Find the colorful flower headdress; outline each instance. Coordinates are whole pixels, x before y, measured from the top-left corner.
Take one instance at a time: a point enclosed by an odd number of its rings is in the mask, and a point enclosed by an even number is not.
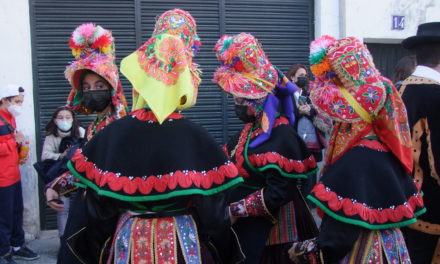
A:
[[[114,39],[110,31],[92,23],[88,23],[81,25],[75,29],[70,38],[69,45],[76,60],[66,67],[65,73],[65,77],[69,82],[72,88],[67,101],[68,106],[74,110],[86,114],[93,112],[85,106],[83,102],[83,92],[80,88],[80,80],[82,73],[86,70],[90,70],[96,73],[109,82],[112,89],[112,103],[119,118],[127,114],[127,106],[124,94],[123,94],[118,71],[115,61]]]
[[[220,38],[214,48],[218,59],[222,65],[215,71],[213,81],[217,83],[225,92],[231,94],[235,97],[244,99],[244,103],[250,106],[253,110],[257,119],[262,125],[263,133],[250,143],[249,147],[255,147],[261,144],[270,138],[272,128],[275,121],[279,105],[282,105],[284,114],[288,117],[291,124],[294,124],[295,117],[294,116],[291,95],[297,90],[296,86],[285,78],[283,74],[276,69],[269,61],[257,39],[250,34],[246,33],[242,33],[233,36],[225,35]]]
[[[215,71],[213,81],[219,84],[226,92],[238,97],[249,99],[257,99],[265,97],[274,90],[275,86],[278,82],[278,76],[277,71],[274,66],[270,63],[261,46],[261,45],[255,37],[247,33],[242,33],[233,36],[223,35],[214,47],[218,60],[221,60],[221,66]]]
[[[366,46],[353,36],[337,40],[329,36],[323,36],[312,42],[310,46],[310,55],[311,69],[316,79],[311,85],[311,99],[315,106],[322,114],[331,119],[348,123],[360,122],[359,127],[364,127],[364,131],[357,134],[368,133],[373,130],[383,144],[387,146],[400,161],[409,173],[412,169],[413,160],[412,156],[411,137],[409,131],[405,106],[392,82],[381,76],[379,72],[375,67],[371,56]],[[337,140],[352,136],[350,131],[343,131],[335,130],[333,136]],[[352,145],[344,143],[342,148],[349,149]],[[334,155],[330,150],[326,156]],[[344,152],[338,149],[339,154]],[[338,137],[334,135],[345,134]]]
[[[148,105],[158,119],[160,123],[170,114],[177,109],[181,110],[190,107],[195,104],[199,84],[201,81],[200,76],[201,72],[196,64],[191,60],[197,52],[201,44],[196,31],[197,27],[194,19],[188,12],[178,9],[174,9],[166,12],[157,19],[153,35],[135,52],[123,59],[121,63],[121,71],[129,80],[133,86],[133,110],[139,109]]]
[[[337,40],[329,36],[323,36],[312,42],[310,46],[310,56],[311,70],[315,77],[315,81],[311,83],[311,98],[315,105],[328,117],[332,119],[348,122],[363,120],[371,121],[371,116],[376,115],[382,106],[385,99],[385,88],[380,78],[380,74],[375,67],[370,54],[366,47],[360,41],[353,37],[350,37]]]

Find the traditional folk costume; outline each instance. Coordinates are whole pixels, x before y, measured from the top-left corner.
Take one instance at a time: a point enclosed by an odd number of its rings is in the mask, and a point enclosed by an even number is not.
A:
[[[89,126],[86,133],[87,140],[89,140],[99,131],[112,122],[126,115],[128,110],[126,100],[122,90],[122,86],[119,77],[119,73],[115,61],[115,55],[114,40],[111,32],[99,26],[92,24],[83,24],[76,29],[72,34],[69,43],[72,53],[75,57],[75,61],[66,67],[65,73],[65,77],[69,82],[72,88],[67,100],[67,106],[71,109],[79,113],[87,115],[91,114],[96,111],[87,107],[84,102],[81,80],[83,74],[86,70],[93,71],[104,79],[110,84],[111,92],[111,107],[110,111],[101,116],[97,116],[93,122]]]
[[[128,110],[125,98],[119,78],[119,74],[118,69],[115,63],[115,55],[114,40],[111,32],[98,25],[89,23],[81,25],[75,29],[70,38],[69,44],[75,59],[75,60],[66,67],[65,76],[72,88],[67,100],[67,106],[77,112],[88,115],[97,111],[87,107],[84,101],[84,93],[82,87],[82,80],[85,71],[91,71],[97,74],[108,82],[111,90],[109,91],[111,98],[109,111],[95,118],[86,131],[86,139],[91,140],[94,135],[112,122],[126,115]],[[85,226],[85,203],[83,197],[83,190],[81,189],[76,195],[74,202],[69,211],[69,215],[58,258],[58,263],[78,263],[78,261],[69,248],[65,243],[65,239],[68,238]],[[61,195],[66,195],[78,188],[75,184],[73,175],[70,173],[65,173],[46,186],[52,188]]]
[[[87,226],[68,241],[79,258],[86,263],[148,263],[153,264],[172,263],[213,263],[217,257],[212,249],[211,238],[220,237],[230,229],[221,192],[242,182],[235,165],[229,160],[206,130],[174,111],[194,106],[200,81],[198,68],[191,60],[200,43],[196,33],[196,23],[190,14],[182,10],[176,9],[166,12],[158,18],[152,37],[137,50],[122,60],[121,71],[133,85],[133,113],[111,124],[93,138],[83,149],[76,152],[68,165],[72,173],[87,189]]]
[[[240,133],[235,136],[224,146],[224,150],[236,165],[240,174],[245,180],[244,184],[230,192],[229,209],[231,215],[239,218],[233,227],[237,234],[245,257],[245,263],[258,263],[262,260],[266,245],[272,246],[297,241],[299,235],[296,220],[309,212],[296,186],[296,179],[305,178],[316,170],[316,163],[314,157],[308,152],[304,143],[295,132],[293,126],[295,119],[291,97],[297,87],[289,81],[270,63],[257,39],[245,32],[234,36],[225,35],[218,42],[215,48],[218,58],[222,63],[215,73],[214,81],[227,93],[234,96],[237,109],[243,108],[252,112],[251,118],[255,121],[248,122]],[[282,250],[276,250],[279,260],[271,259],[272,263],[283,263]],[[317,230],[309,213],[309,217],[312,232]],[[287,247],[284,251],[284,259],[287,259]]]
[[[413,74],[403,81],[400,91],[408,112],[408,118],[412,136],[412,141],[414,148],[414,169],[413,174],[415,179],[421,186],[424,196],[424,200],[427,212],[418,218],[417,222],[404,230],[405,237],[411,257],[414,263],[440,263],[440,212],[438,204],[440,200],[440,178],[438,173],[440,170],[440,108],[440,73],[432,68],[419,65]],[[440,46],[440,22],[434,22],[420,25],[416,36],[409,37],[402,42],[403,46],[408,49],[417,48],[417,45],[428,43],[435,43]]]
[[[325,159],[326,163],[320,182],[314,187],[308,198],[318,206],[324,213],[319,237],[295,244],[291,250],[298,258],[306,261],[309,256],[319,256],[324,259],[324,263],[387,263],[411,263],[405,243],[399,227],[414,223],[417,216],[425,212],[420,192],[409,175],[413,165],[411,141],[405,107],[393,84],[378,72],[366,47],[358,39],[351,37],[336,40],[328,36],[324,36],[311,43],[311,69],[316,78],[312,85],[311,98],[318,110],[335,122]]]

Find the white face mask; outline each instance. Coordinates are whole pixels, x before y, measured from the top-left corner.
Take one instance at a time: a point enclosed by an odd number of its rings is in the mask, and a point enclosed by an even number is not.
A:
[[[19,116],[22,112],[22,106],[14,104],[12,104],[7,107],[7,108],[10,113],[15,117]]]
[[[72,126],[72,121],[56,121],[56,124],[59,129],[64,132],[66,132],[70,130]]]

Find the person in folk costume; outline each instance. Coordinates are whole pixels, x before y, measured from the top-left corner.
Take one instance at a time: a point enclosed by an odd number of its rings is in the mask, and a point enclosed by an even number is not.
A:
[[[96,112],[96,118],[86,130],[86,140],[91,140],[97,133],[116,120],[126,115],[128,110],[126,100],[122,90],[118,69],[115,63],[115,56],[114,39],[110,31],[92,23],[87,23],[79,26],[74,30],[70,38],[69,44],[75,59],[66,67],[65,76],[72,88],[67,100],[67,107],[77,112],[88,115]],[[79,263],[65,242],[65,238],[69,237],[85,226],[86,222],[85,214],[86,210],[84,196],[82,188],[77,194],[69,214],[64,234],[61,240],[61,246],[58,258],[58,263]],[[74,183],[74,176],[70,173],[64,173],[46,186],[46,197],[49,206],[58,211],[64,210],[64,205],[59,201],[59,197],[77,189]],[[69,156],[73,154],[75,149],[71,149]]]
[[[129,115],[114,122],[92,138],[82,149],[76,151],[68,166],[79,183],[86,186],[87,226],[68,240],[78,258],[85,263],[161,263],[214,263],[218,257],[210,242],[212,237],[220,237],[229,230],[228,215],[223,202],[223,191],[235,186],[243,181],[233,163],[229,160],[206,130],[183,117],[178,111],[191,107],[195,104],[200,80],[200,72],[192,60],[200,45],[195,20],[188,12],[178,9],[165,11],[157,20],[153,34],[140,48],[122,60],[121,71],[133,85],[133,110]]]
[[[315,237],[317,229],[305,203],[296,185],[298,178],[306,178],[317,170],[315,158],[309,153],[305,144],[295,132],[293,126],[295,118],[291,96],[298,88],[271,64],[257,39],[247,32],[232,36],[226,35],[220,38],[214,49],[221,64],[214,74],[214,80],[225,93],[233,95],[237,116],[246,124],[242,130],[225,144],[224,150],[236,165],[240,174],[245,180],[244,184],[232,190],[229,195],[229,210],[232,223],[241,245],[245,258],[244,263],[290,263],[285,244],[298,240],[303,233],[298,230],[296,222],[304,220],[309,227]],[[303,239],[308,236],[304,233]],[[266,245],[271,246],[265,249]]]
[[[403,230],[410,255],[414,263],[440,263],[440,212],[438,204],[440,197],[440,179],[439,175],[440,167],[440,129],[439,125],[440,113],[440,22],[432,22],[419,25],[416,36],[411,36],[402,42],[403,47],[414,51],[418,65],[413,73],[402,83],[400,92],[408,112],[409,123],[412,134],[412,142],[414,146],[414,168],[413,175],[415,179],[421,186],[424,196],[425,205],[428,212],[419,218],[416,223]]]
[[[294,244],[289,251],[291,258],[305,262],[312,256],[317,257],[323,263],[411,263],[400,228],[415,222],[417,216],[426,211],[420,191],[410,176],[413,164],[412,147],[405,106],[392,82],[380,75],[367,48],[357,38],[349,37],[337,40],[329,36],[323,36],[312,42],[310,48],[311,69],[316,78],[311,87],[311,100],[319,111],[334,122],[333,129],[325,159],[325,165],[321,178],[308,197],[324,214],[318,237]]]

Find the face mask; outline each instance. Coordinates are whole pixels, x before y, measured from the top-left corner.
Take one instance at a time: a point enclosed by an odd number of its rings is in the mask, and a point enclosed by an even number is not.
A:
[[[244,105],[237,105],[236,103],[235,108],[235,112],[238,118],[245,123],[249,123],[252,122],[252,124],[255,120],[255,116],[251,115],[248,114],[248,106]]]
[[[84,92],[83,95],[83,100],[86,107],[94,111],[99,112],[103,111],[109,104],[111,99],[110,93],[111,92],[107,90],[104,90],[100,91],[94,91]]]
[[[56,126],[57,124],[58,129],[64,132],[66,132],[70,131],[70,130],[72,126],[72,121],[56,121]]]
[[[8,111],[14,116],[19,116],[22,112],[22,106],[14,104],[11,104],[11,105],[7,107]]]
[[[303,88],[307,85],[308,81],[309,80],[305,77],[298,77],[297,80],[296,85],[301,88]]]

